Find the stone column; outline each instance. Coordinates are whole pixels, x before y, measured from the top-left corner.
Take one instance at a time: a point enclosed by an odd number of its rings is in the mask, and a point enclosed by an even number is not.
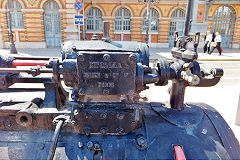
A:
[[[77,27],[74,23],[74,17],[77,13],[77,12],[74,8],[74,3],[77,1],[75,0],[66,0],[66,16],[64,21],[66,24],[66,28],[64,29],[65,35],[64,39],[65,41],[70,40],[78,40],[78,31]]]
[[[142,26],[142,19],[143,21],[142,17],[133,17],[131,23],[131,41],[134,41],[141,42]]]

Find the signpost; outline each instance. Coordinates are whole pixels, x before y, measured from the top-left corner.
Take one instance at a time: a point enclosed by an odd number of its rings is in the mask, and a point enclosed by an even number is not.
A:
[[[78,39],[81,40],[81,36],[80,33],[81,35],[81,30],[80,25],[84,25],[84,16],[79,14],[81,10],[82,11],[84,7],[84,6],[82,2],[78,1],[76,3],[75,1],[74,8],[78,11],[78,15],[75,15],[75,24],[78,25],[78,30],[79,34],[78,32],[79,36]],[[84,14],[84,11],[83,12]]]
[[[82,3],[83,2],[78,1],[76,2],[75,2],[74,6],[77,11],[79,11],[83,10],[83,6],[84,7]]]
[[[83,15],[75,15],[75,24],[78,25],[83,25],[84,23],[83,24],[84,20],[84,19]]]

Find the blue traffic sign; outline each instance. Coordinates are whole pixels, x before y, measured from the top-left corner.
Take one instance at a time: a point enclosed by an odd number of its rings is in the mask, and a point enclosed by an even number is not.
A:
[[[79,11],[81,11],[82,10],[84,6],[83,6],[82,2],[78,1],[74,4],[75,9]]]
[[[75,15],[75,24],[78,24],[83,25],[83,21],[84,19],[83,15]]]

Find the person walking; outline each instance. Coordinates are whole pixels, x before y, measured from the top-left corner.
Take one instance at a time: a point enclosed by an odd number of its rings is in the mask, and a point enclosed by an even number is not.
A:
[[[204,50],[204,53],[208,52],[209,54],[210,50],[210,44],[212,41],[212,35],[210,31],[207,31],[206,35],[205,42],[203,50]]]
[[[218,33],[220,32],[216,32],[215,36],[216,34],[216,36],[214,40],[214,41],[213,45],[214,43],[213,48],[209,53],[210,55],[214,50],[216,47],[219,53],[220,56],[222,53],[221,44],[222,38],[220,34]]]

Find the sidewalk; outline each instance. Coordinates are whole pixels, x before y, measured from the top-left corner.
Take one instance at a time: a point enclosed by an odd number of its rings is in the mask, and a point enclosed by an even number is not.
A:
[[[207,53],[204,54],[202,49],[198,49],[198,53],[199,57],[198,56],[198,61],[240,61],[240,49],[234,49],[224,48],[221,56],[220,57],[216,49],[211,55],[205,54]],[[18,54],[23,55],[39,56],[50,57],[61,57],[61,48],[42,48],[40,49],[16,49],[18,50]],[[150,48],[150,58],[153,59],[160,58],[164,57],[168,59],[172,59],[171,50],[170,48]],[[9,50],[7,49],[0,49],[0,54],[4,53],[7,54],[9,53]]]
[[[206,53],[204,54],[202,49],[198,49],[198,61],[240,61],[240,49],[231,49],[227,48],[222,50],[224,51],[220,57],[219,54],[216,49],[211,55],[210,55]],[[160,58],[157,56],[162,56],[170,60],[172,59],[171,50],[172,49],[166,48],[150,48],[150,58]]]

